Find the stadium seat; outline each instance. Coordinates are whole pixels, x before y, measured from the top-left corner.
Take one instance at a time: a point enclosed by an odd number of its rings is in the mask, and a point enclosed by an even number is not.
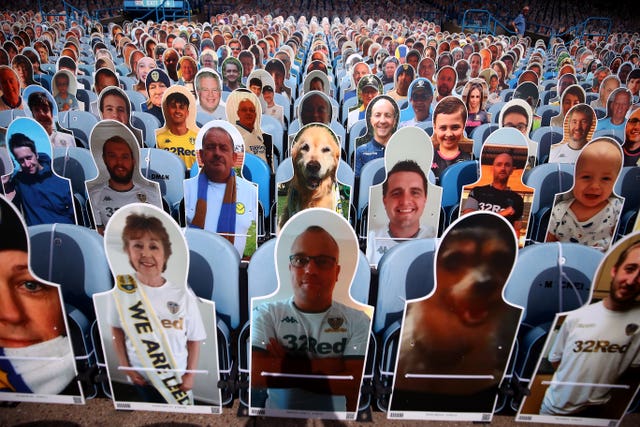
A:
[[[527,172],[523,177],[524,184],[535,189],[531,207],[531,219],[528,232],[528,239],[537,242],[542,242],[545,240],[548,223],[556,194],[568,191],[573,185],[573,181],[574,165],[565,163],[547,163],[536,166]]]
[[[80,141],[79,147],[89,148],[89,138],[94,127],[98,122],[97,117],[87,111],[71,110],[72,111],[59,112],[58,117],[58,122],[62,128],[72,130],[77,142]]]
[[[85,182],[93,179],[98,176],[98,171],[92,154],[89,150],[79,147],[55,147],[53,151],[53,168],[57,174],[70,180],[74,197],[80,210],[76,209],[78,216],[81,216],[79,224],[87,226],[93,222],[90,220],[91,214],[88,210],[88,196],[86,189]]]
[[[268,222],[272,203],[272,195],[271,172],[266,162],[259,157],[250,153],[245,153],[242,173],[244,178],[258,185],[258,197],[260,205],[258,220],[258,237],[263,239],[268,231],[264,228]]]
[[[185,178],[186,168],[183,161],[174,154],[168,151],[154,148],[144,148],[140,150],[140,166],[142,175],[146,178],[153,181],[158,182],[164,200],[168,205],[168,212],[176,219],[180,217],[179,207],[184,196],[183,183]]]
[[[629,166],[623,168],[617,181],[614,188],[614,192],[625,198],[624,203],[620,217],[616,234],[616,240],[619,239],[633,231],[634,224],[635,224],[640,207],[640,191],[638,191],[638,185],[640,182],[640,167],[636,166]]]
[[[368,162],[362,167],[359,183],[357,206],[357,211],[358,237],[363,240],[367,238],[367,222],[368,218],[369,190],[371,186],[382,183],[386,178],[386,174],[384,158],[378,158]]]
[[[552,145],[560,142],[563,138],[563,134],[562,129],[549,126],[542,126],[534,131],[530,138],[538,143],[538,148],[537,157],[540,164],[547,163],[549,157],[550,149]]]
[[[480,159],[482,148],[484,142],[492,132],[493,132],[500,127],[497,123],[485,123],[476,127],[472,132],[471,137],[473,140],[473,155],[475,159]]]
[[[284,130],[281,124],[278,120],[271,116],[263,114],[261,117],[261,128],[264,133],[270,134],[274,150],[273,155],[274,161],[274,168],[283,160],[283,147],[284,143],[283,139],[285,134]]]
[[[86,112],[90,112],[90,104],[98,99],[97,95],[91,90],[79,88],[78,87],[76,95],[78,101],[83,103],[84,111]]]
[[[30,267],[38,277],[60,285],[65,305],[72,344],[76,358],[76,365],[86,398],[96,397],[97,388],[93,381],[98,371],[98,361],[102,354],[95,351],[91,338],[91,325],[96,319],[92,298],[93,294],[110,290],[113,285],[111,273],[104,250],[103,238],[93,230],[81,226],[66,224],[46,224],[28,227],[31,244]]]
[[[517,410],[522,396],[521,389],[527,386],[537,363],[547,335],[557,313],[574,310],[588,303],[592,282],[596,269],[603,257],[603,253],[593,248],[573,243],[563,243],[556,242],[531,245],[520,250],[515,268],[506,286],[504,294],[507,301],[525,308],[517,338],[517,349],[512,356],[515,391],[515,396],[511,403],[512,409]]]
[[[125,92],[127,95],[129,99],[131,106],[131,110],[141,112],[142,110],[140,105],[146,102],[146,98],[140,92],[133,90],[126,90]]]
[[[143,141],[148,148],[156,148],[156,133],[155,131],[161,127],[158,119],[150,113],[141,111],[132,110],[131,121],[132,126],[143,131]]]
[[[541,125],[542,127],[546,126],[550,126],[550,122],[551,118],[559,114],[560,112],[560,107],[553,105],[542,105],[537,108],[536,112],[541,118]]]
[[[186,228],[185,233],[190,255],[188,283],[198,297],[213,301],[215,305],[218,336],[218,358],[220,381],[219,385],[222,392],[222,405],[228,404],[233,400],[234,386],[232,352],[233,334],[240,324],[240,307],[239,274],[240,257],[237,251],[229,241],[219,235],[203,230],[192,228]],[[203,386],[210,387],[210,383],[205,382]],[[197,396],[197,389],[193,391]]]
[[[349,142],[347,148],[347,160],[350,164],[354,165],[355,158],[354,157],[358,138],[365,135],[367,132],[367,125],[365,120],[359,120],[353,125],[349,131]]]
[[[440,177],[440,185],[443,189],[442,201],[441,203],[444,213],[444,225],[443,229],[453,222],[458,216],[460,203],[462,194],[462,188],[466,185],[471,184],[477,181],[479,176],[479,166],[478,161],[473,160],[455,163],[446,168],[442,173]]]
[[[25,117],[26,115],[25,110],[15,109],[6,110],[0,111],[0,127],[8,128],[11,123],[15,118],[20,117]]]
[[[392,387],[401,327],[406,301],[426,296],[434,289],[434,261],[436,246],[436,239],[419,239],[406,241],[393,247],[382,256],[378,265],[378,292],[375,308],[373,330],[380,347],[380,356],[378,360],[379,383],[380,387],[376,402],[379,409],[387,412]]]
[[[502,109],[506,103],[506,101],[499,101],[494,104],[489,108],[488,113],[489,114],[491,118],[491,122],[494,124],[498,124],[499,122],[500,113]]]

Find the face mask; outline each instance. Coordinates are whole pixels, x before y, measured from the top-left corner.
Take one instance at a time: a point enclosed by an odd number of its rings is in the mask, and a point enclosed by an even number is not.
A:
[[[61,336],[50,340],[30,346],[19,348],[4,348],[5,355],[10,361],[17,374],[21,376],[25,384],[31,389],[34,394],[57,394],[64,390],[76,375],[75,363],[69,338]]]

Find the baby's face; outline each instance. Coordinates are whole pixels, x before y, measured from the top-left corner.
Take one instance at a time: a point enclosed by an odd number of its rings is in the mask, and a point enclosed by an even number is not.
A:
[[[574,186],[573,191],[575,199],[584,206],[588,208],[596,207],[605,202],[611,196],[620,168],[620,164],[621,160],[619,154],[615,151],[615,147],[611,146],[611,152],[597,151],[590,146],[585,149],[581,155],[577,166]]]

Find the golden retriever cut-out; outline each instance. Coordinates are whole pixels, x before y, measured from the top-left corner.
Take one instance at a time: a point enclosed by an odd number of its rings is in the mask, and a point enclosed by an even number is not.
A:
[[[471,217],[465,217],[455,224],[444,237],[436,256],[436,291],[428,298],[408,304],[401,340],[395,387],[400,390],[449,395],[471,395],[494,388],[496,393],[509,357],[521,310],[503,301],[502,291],[512,269],[517,248],[514,235],[507,222],[495,215],[482,212]]]
[[[311,124],[302,128],[296,137],[291,150],[291,155],[294,172],[293,177],[289,184],[287,196],[287,202],[279,221],[280,229],[292,215],[304,209],[314,207],[321,207],[336,210],[336,206],[339,200],[336,175],[340,157],[340,147],[334,134],[327,126],[318,124]]]

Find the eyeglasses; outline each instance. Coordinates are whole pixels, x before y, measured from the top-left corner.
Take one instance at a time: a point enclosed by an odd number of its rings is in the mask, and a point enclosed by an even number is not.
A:
[[[289,256],[290,265],[295,268],[303,268],[307,266],[309,262],[313,260],[316,266],[321,270],[328,270],[332,268],[336,265],[337,259],[334,257],[326,255],[311,256],[295,254]]]
[[[512,123],[504,123],[503,125],[504,127],[508,127],[515,128],[521,132],[525,132],[527,129],[527,124],[520,123],[516,124]]]

